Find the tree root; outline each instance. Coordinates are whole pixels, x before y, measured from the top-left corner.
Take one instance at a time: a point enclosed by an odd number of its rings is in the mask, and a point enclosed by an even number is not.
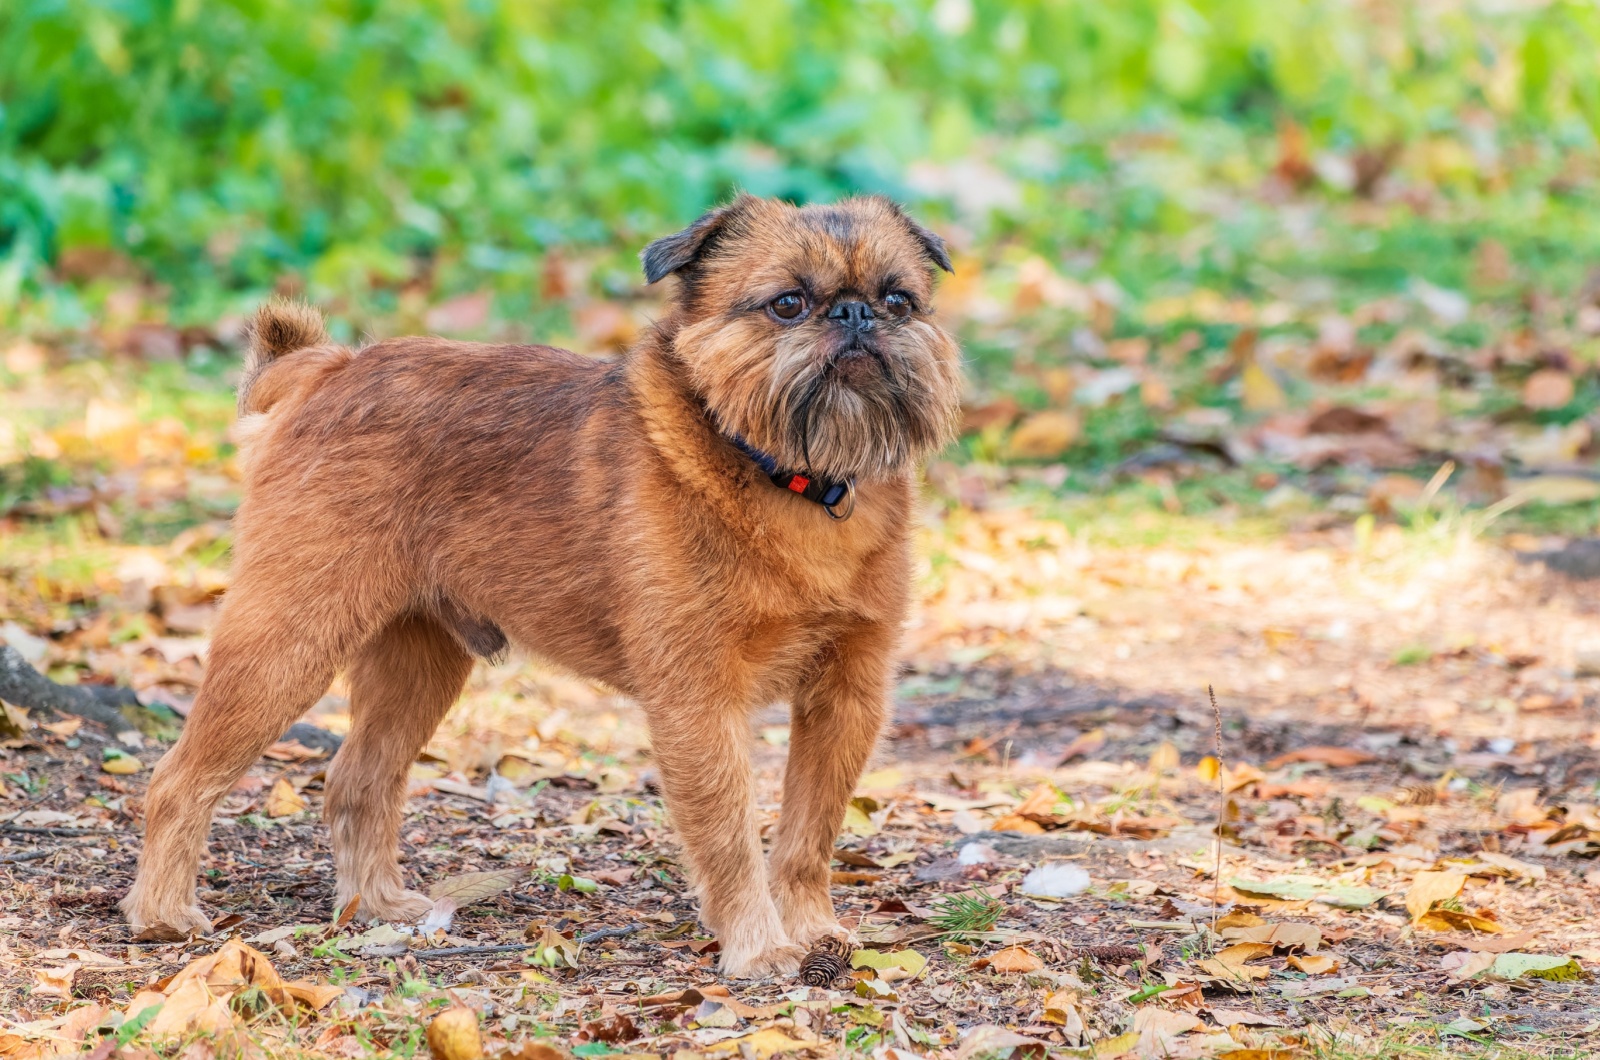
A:
[[[20,707],[54,713],[78,716],[104,727],[114,738],[121,739],[129,733],[139,735],[139,729],[123,711],[146,709],[131,689],[112,686],[59,684],[40,673],[9,645],[0,644],[0,699]],[[306,723],[296,722],[283,736],[283,740],[294,740],[306,747],[334,754],[342,741],[341,737]]]

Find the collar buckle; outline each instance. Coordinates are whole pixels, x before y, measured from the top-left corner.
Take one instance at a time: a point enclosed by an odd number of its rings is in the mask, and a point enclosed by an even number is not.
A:
[[[845,484],[845,494],[842,499],[831,504],[823,502],[824,511],[831,519],[842,522],[848,520],[853,513],[856,502],[856,490],[855,481],[852,477]],[[840,503],[844,503],[842,514],[837,510]]]

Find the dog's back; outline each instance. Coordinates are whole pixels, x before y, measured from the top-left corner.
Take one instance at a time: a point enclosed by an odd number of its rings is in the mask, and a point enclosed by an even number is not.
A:
[[[550,347],[465,343],[430,337],[392,338],[355,351],[330,340],[317,309],[281,299],[262,306],[249,326],[247,359],[238,390],[239,420],[234,433],[247,475],[269,425],[282,423],[274,444],[311,445],[292,462],[302,471],[339,457],[354,458],[388,442],[400,455],[450,464],[466,449],[475,450],[475,478],[493,471],[495,460],[486,468],[481,457],[498,450],[501,464],[538,437],[542,424],[584,416],[610,365]]]

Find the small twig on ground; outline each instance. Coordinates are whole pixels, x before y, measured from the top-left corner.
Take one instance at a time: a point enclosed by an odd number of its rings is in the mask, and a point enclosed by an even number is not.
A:
[[[23,852],[14,854],[6,854],[0,855],[0,864],[6,864],[40,859],[52,856],[63,851],[66,848],[56,847],[49,849]]]
[[[496,954],[518,952],[536,948],[543,944],[538,942],[488,946],[449,947],[429,950],[410,950],[409,955],[419,960],[436,959],[448,957]],[[575,941],[584,944],[610,938],[625,937],[644,930],[645,924],[635,923],[623,927],[603,928],[578,937]]]
[[[22,834],[37,835],[61,838],[86,836],[98,833],[95,829],[57,827],[39,827],[19,826],[8,824],[0,824],[0,832],[12,834]]]
[[[626,937],[645,929],[644,924],[638,922],[621,927],[603,928],[581,936],[575,941],[584,944],[605,939]]]
[[[1223,836],[1223,828],[1226,810],[1225,783],[1223,775],[1222,722],[1213,687],[1208,684],[1207,690],[1213,712],[1215,725],[1214,740],[1214,755],[1216,763],[1219,800],[1215,828],[1216,853],[1212,902],[1211,930],[1215,934],[1220,896]]]

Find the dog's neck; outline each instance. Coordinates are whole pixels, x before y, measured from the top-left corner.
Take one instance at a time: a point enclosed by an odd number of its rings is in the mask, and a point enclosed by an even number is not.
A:
[[[822,506],[833,518],[841,520],[849,518],[854,506],[855,482],[853,478],[842,481],[829,480],[804,471],[795,471],[782,468],[774,457],[758,449],[736,434],[724,434],[727,441],[758,466],[774,485]]]
[[[672,333],[664,327],[648,333],[626,357],[625,373],[653,443],[667,456],[698,452],[721,455],[720,465],[736,461],[759,471],[775,488],[790,492],[822,507],[835,520],[849,519],[855,505],[855,479],[837,481],[781,466],[777,459],[721,427],[700,396],[694,393],[684,380],[680,363],[672,352]],[[688,423],[698,427],[693,438],[686,437]]]

